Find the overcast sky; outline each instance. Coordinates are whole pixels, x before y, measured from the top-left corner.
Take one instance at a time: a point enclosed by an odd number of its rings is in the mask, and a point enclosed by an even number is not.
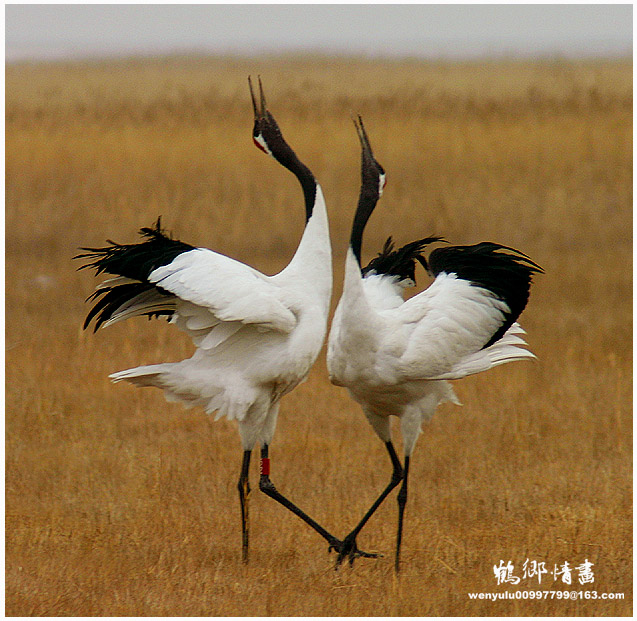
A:
[[[7,60],[109,56],[186,52],[257,54],[261,52],[317,51],[325,53],[353,53],[380,56],[413,56],[429,58],[453,58],[495,56],[608,56],[632,54],[632,5],[540,5],[448,5],[344,4],[284,5],[280,4],[184,5],[150,4],[122,5],[5,5],[5,48]]]

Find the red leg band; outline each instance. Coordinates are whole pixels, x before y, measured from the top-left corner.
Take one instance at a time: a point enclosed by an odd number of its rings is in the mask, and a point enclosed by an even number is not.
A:
[[[261,458],[260,463],[260,475],[265,476],[269,476],[270,472],[270,459],[268,458]]]

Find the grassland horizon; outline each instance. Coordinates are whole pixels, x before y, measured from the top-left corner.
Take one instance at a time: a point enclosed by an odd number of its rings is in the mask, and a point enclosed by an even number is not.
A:
[[[17,616],[616,616],[632,612],[632,281],[632,65],[631,61],[445,63],[308,57],[253,59],[187,57],[86,63],[17,63],[6,68],[6,615]],[[436,233],[457,244],[490,240],[520,249],[543,267],[521,321],[537,362],[509,364],[453,384],[464,407],[444,404],[423,430],[412,459],[401,579],[392,574],[396,502],[392,494],[360,535],[359,547],[386,555],[335,571],[322,539],[258,490],[253,469],[251,559],[241,564],[239,504],[236,489],[242,452],[235,424],[165,402],[160,391],[109,384],[108,374],[134,365],[184,359],[193,349],[187,338],[163,322],[132,320],[92,335],[81,330],[95,278],[70,262],[80,246],[101,246],[107,238],[129,244],[161,214],[163,225],[185,242],[214,249],[271,274],[288,264],[303,230],[302,197],[294,178],[254,149],[247,75],[261,74],[270,107],[291,146],[321,182],[328,207],[334,256],[334,305],[340,296],[344,255],[358,191],[360,150],[350,114],[360,112],[389,183],[364,236],[363,258],[372,258],[390,233],[398,244]],[[279,489],[337,536],[347,534],[391,476],[384,448],[345,391],[329,385],[323,353],[306,381],[283,400],[272,450],[272,480]],[[591,562],[596,582],[566,589],[598,592],[599,599],[470,599],[468,593],[565,590],[554,568]],[[525,576],[517,586],[497,583],[493,566],[510,561],[521,578],[525,561],[541,563],[554,575]],[[429,284],[421,270],[416,291]],[[607,593],[623,593],[623,599],[600,599]]]

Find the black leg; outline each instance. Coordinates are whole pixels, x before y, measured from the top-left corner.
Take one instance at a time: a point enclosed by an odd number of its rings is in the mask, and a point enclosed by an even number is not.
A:
[[[299,508],[281,494],[274,486],[269,477],[270,472],[269,451],[268,445],[263,445],[261,451],[261,473],[259,487],[262,492],[288,509],[304,521],[328,542],[330,551],[333,549],[340,552],[344,543],[339,540],[327,531],[315,521]],[[377,556],[356,550],[357,554],[361,556],[373,557]]]
[[[243,456],[243,460],[241,472],[238,485],[241,506],[242,528],[242,561],[247,564],[248,558],[249,526],[249,518],[248,499],[250,491],[249,482],[249,467],[251,454],[251,450],[245,450]]]
[[[396,546],[395,565],[395,570],[397,574],[400,570],[400,550],[402,538],[403,524],[404,511],[407,498],[407,487],[409,463],[409,456],[405,456],[404,473],[403,482],[398,494],[398,501],[399,511],[398,526]]]
[[[385,443],[392,463],[393,470],[391,479],[389,483],[370,508],[358,524],[346,537],[343,542],[343,547],[336,561],[338,567],[346,557],[349,558],[351,565],[356,557],[351,555],[351,551],[355,548],[355,540],[360,531],[378,508],[387,496],[400,482],[403,478],[403,470],[391,440]]]
[[[263,445],[261,450],[260,477],[259,487],[261,491],[287,508],[303,520],[332,545],[339,541],[300,509],[281,494],[274,486],[269,477],[270,472],[269,453],[269,449],[268,445]]]

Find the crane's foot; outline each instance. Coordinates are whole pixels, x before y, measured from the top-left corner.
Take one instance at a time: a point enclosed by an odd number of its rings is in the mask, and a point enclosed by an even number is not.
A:
[[[341,541],[336,539],[329,544],[328,552],[336,551],[338,554],[336,561],[335,568],[337,570],[346,558],[349,562],[350,566],[352,566],[356,558],[377,558],[383,555],[379,553],[370,553],[358,549],[355,538],[348,535],[345,539]]]

